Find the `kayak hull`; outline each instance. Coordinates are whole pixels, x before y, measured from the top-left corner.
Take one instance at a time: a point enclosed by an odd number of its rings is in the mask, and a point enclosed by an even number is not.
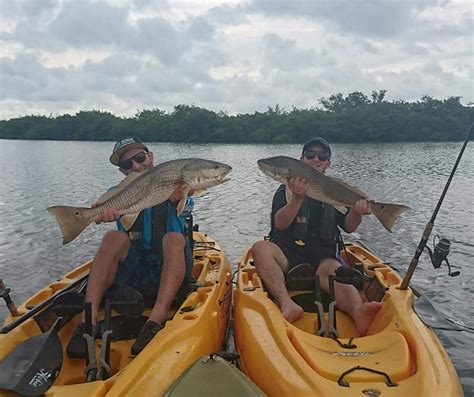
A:
[[[446,352],[434,332],[422,323],[413,309],[414,296],[411,290],[400,290],[401,279],[397,272],[360,244],[346,243],[347,255],[351,263],[361,263],[369,276],[376,277],[379,283],[385,290],[382,307],[372,323],[366,336],[360,338],[352,320],[343,313],[336,311],[336,321],[340,345],[335,339],[316,335],[316,314],[307,312],[293,324],[286,321],[275,303],[269,298],[253,265],[252,253],[248,249],[239,265],[238,283],[234,291],[234,333],[242,370],[269,396],[293,395],[304,396],[462,396],[463,392],[456,372]],[[307,293],[299,290],[295,295]]]
[[[216,242],[202,233],[194,232],[195,241],[193,277],[197,280],[197,289],[187,295],[179,306],[170,311],[165,326],[137,357],[133,357],[130,352],[135,339],[112,341],[110,351],[111,376],[107,379],[85,383],[84,371],[85,359],[70,359],[66,354],[66,346],[79,320],[77,316],[59,331],[63,352],[63,365],[55,384],[44,395],[49,396],[122,396],[127,395],[162,396],[178,377],[200,357],[220,351],[227,331],[231,301],[231,270],[228,260]],[[88,273],[91,265],[91,260],[67,274],[63,278],[40,291],[19,307],[20,314],[28,314],[29,308],[44,302]],[[0,361],[20,343],[41,332],[35,320],[30,318],[7,333],[0,335]],[[15,395],[11,392],[0,390],[0,396]],[[96,341],[96,356],[99,357],[100,341]],[[7,317],[4,327],[17,318]],[[104,316],[101,310],[99,320]],[[149,307],[143,314],[149,313]]]

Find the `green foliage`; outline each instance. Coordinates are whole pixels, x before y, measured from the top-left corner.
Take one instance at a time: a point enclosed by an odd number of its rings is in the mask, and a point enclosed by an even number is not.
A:
[[[170,112],[158,109],[140,110],[131,118],[122,118],[101,110],[81,111],[73,115],[67,114],[55,117],[37,116],[32,115],[13,119],[0,121],[0,139],[71,140],[113,141],[128,135],[136,135],[149,142],[283,143],[301,143],[314,136],[324,136],[331,142],[378,142],[463,140],[470,121],[474,119],[474,105],[463,106],[460,102],[460,96],[439,100],[426,95],[416,102],[408,102],[400,100],[390,102],[385,99],[386,90],[373,91],[369,97],[358,91],[345,96],[340,93],[319,100],[320,108],[286,110],[277,104],[261,113],[230,115],[224,112],[215,112],[192,105],[179,104]]]

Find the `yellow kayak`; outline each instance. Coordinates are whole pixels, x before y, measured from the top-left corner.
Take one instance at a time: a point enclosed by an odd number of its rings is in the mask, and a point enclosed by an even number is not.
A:
[[[379,396],[383,397],[394,396],[463,396],[462,387],[450,359],[434,332],[421,321],[413,309],[414,296],[412,290],[400,290],[401,278],[398,273],[370,251],[359,244],[346,243],[346,252],[341,251],[341,255],[347,263],[358,264],[365,274],[362,288],[372,300],[381,300],[383,305],[373,321],[366,336],[360,337],[351,318],[335,309],[335,322],[330,319],[326,311],[323,320],[318,318],[314,292],[304,279],[297,280],[301,286],[289,294],[306,310],[303,317],[292,324],[285,320],[276,304],[270,299],[253,265],[251,249],[247,251],[239,265],[238,281],[234,293],[234,331],[236,344],[240,357],[240,367],[268,396]],[[328,324],[333,324],[338,335],[331,333]]]
[[[147,307],[140,317],[122,319],[115,309],[111,310],[112,315],[110,322],[113,331],[106,362],[100,361],[105,351],[100,340],[95,340],[95,366],[101,370],[108,369],[105,376],[87,383],[84,373],[87,363],[85,359],[70,359],[66,353],[66,346],[79,320],[79,316],[73,315],[70,321],[59,327],[57,317],[51,309],[60,296],[78,289],[86,278],[92,262],[87,262],[37,293],[18,308],[19,316],[7,316],[0,337],[0,372],[0,396],[15,396],[19,394],[31,394],[35,387],[48,389],[41,392],[48,396],[162,396],[185,371],[202,356],[220,351],[226,334],[231,304],[231,270],[228,260],[216,242],[202,233],[194,232],[195,245],[194,249],[193,288],[173,305],[164,327],[138,356],[132,356],[130,350],[138,330],[150,311]],[[99,320],[104,319],[104,310],[100,309]],[[56,334],[55,327],[60,329]]]

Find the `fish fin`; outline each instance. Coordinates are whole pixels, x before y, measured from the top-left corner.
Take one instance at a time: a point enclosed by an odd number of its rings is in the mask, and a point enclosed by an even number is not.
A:
[[[285,191],[285,195],[287,203],[289,203],[291,200],[293,196],[293,194],[289,188],[287,183],[286,185],[285,183],[286,188]]]
[[[392,228],[399,215],[410,208],[408,206],[396,204],[382,203],[374,202],[376,203],[371,203],[373,213],[386,229],[390,232],[392,232]]]
[[[82,213],[90,208],[79,207],[57,206],[51,206],[47,210],[55,216],[61,230],[63,237],[63,244],[67,244],[76,238],[93,220],[93,218],[84,218]]]
[[[333,207],[335,208],[335,209],[343,214],[346,214],[348,212],[348,208],[347,207],[338,205],[338,206]]]
[[[130,230],[133,225],[137,219],[139,215],[139,213],[134,213],[132,214],[126,214],[120,217],[119,221],[124,227],[127,231]]]
[[[190,189],[191,188],[187,187],[183,189],[184,197],[178,202],[176,210],[177,212],[177,216],[179,217],[182,213],[186,205],[187,201],[188,194]]]
[[[205,189],[197,189],[199,190],[194,190],[193,194],[191,195],[194,197],[200,197],[205,191]]]
[[[326,177],[331,179],[339,184],[340,184],[361,196],[363,196],[360,198],[367,199],[367,197],[366,193],[355,187],[350,185],[346,182],[345,182],[340,179],[336,177],[328,176],[326,176]]]
[[[97,205],[103,204],[106,201],[110,199],[126,188],[126,187],[139,177],[143,173],[134,172],[132,172],[126,176],[114,189],[106,192],[97,199],[96,204]]]

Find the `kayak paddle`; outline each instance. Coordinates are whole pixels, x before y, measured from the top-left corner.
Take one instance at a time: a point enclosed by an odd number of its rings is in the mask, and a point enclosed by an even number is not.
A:
[[[62,346],[57,333],[63,318],[59,317],[49,331],[40,335],[35,336],[18,345],[0,364],[0,389],[10,390],[20,394],[28,396],[41,395],[49,389],[55,381],[61,369],[63,360]]]
[[[30,338],[16,346],[0,364],[0,389],[9,390],[27,396],[41,395],[53,385],[61,369],[63,361],[63,354],[61,342],[58,335],[59,330],[75,315],[81,312],[84,308],[83,295],[71,291],[58,296],[53,303],[55,312],[59,317],[48,331],[39,335]]]

